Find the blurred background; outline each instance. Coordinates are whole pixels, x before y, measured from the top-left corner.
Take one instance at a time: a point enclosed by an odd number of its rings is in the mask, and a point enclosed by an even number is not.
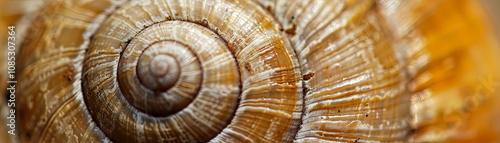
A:
[[[434,13],[451,15],[450,17],[442,16],[443,20],[423,19],[430,23],[421,25],[423,32],[434,32],[440,26],[444,27],[459,23],[464,23],[468,26],[457,26],[465,29],[451,29],[456,35],[434,40],[445,40],[429,46],[435,49],[427,49],[427,52],[447,55],[452,51],[475,53],[477,49],[479,54],[475,56],[458,56],[459,59],[450,65],[459,68],[444,69],[447,65],[446,59],[432,67],[428,67],[419,72],[413,83],[415,87],[412,99],[414,116],[414,135],[411,135],[411,142],[431,142],[436,140],[451,142],[500,142],[500,80],[498,70],[500,66],[500,48],[498,44],[500,40],[500,0],[477,0],[462,1],[444,0],[443,4],[437,7]],[[27,27],[22,27],[35,16],[38,9],[43,6],[44,0],[0,0],[0,89],[2,97],[0,101],[0,142],[15,142],[15,136],[9,136],[6,118],[9,109],[6,105],[7,94],[3,92],[7,87],[7,46],[6,46],[8,26],[16,25],[16,42],[20,42]],[[464,41],[483,42],[487,44],[472,44],[475,45],[487,45],[469,48],[464,48],[460,45]],[[446,3],[456,3],[478,4],[468,7],[472,12],[456,7],[452,4]],[[470,96],[455,97],[457,90],[461,94]],[[446,49],[446,47],[453,47],[457,42],[456,49]],[[454,110],[462,110],[467,107],[466,111],[459,112]],[[427,0],[415,0],[419,1],[430,2]],[[433,98],[433,100],[426,100],[426,98]],[[464,64],[457,66],[452,64]],[[422,82],[426,78],[432,78]],[[475,96],[478,92],[481,96]],[[474,67],[485,67],[480,69]],[[464,13],[468,15],[459,15]],[[471,100],[466,102],[463,100]],[[446,75],[453,75],[452,77]]]

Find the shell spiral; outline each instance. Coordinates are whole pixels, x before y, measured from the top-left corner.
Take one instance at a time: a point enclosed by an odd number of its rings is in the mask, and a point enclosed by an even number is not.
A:
[[[464,78],[451,86],[441,87],[443,71],[449,71],[467,66],[475,67],[476,71],[460,73],[453,76],[499,73],[493,62],[484,67],[461,61],[456,55],[467,58],[473,56],[457,52],[457,45],[492,47],[495,43],[479,38],[452,45],[447,45],[440,51],[428,47],[440,45],[439,41],[455,31],[466,36],[468,31],[442,30],[432,34],[427,27],[436,23],[433,18],[441,16],[436,7],[441,6],[452,12],[456,10],[446,6],[454,1],[442,0],[428,7],[422,7],[421,1],[396,3],[391,0],[346,0],[342,1],[314,0],[310,1],[266,0],[91,0],[48,0],[35,18],[19,54],[18,75],[19,100],[20,140],[28,142],[51,142],[61,140],[87,142],[321,142],[333,141],[354,142],[392,142],[446,140],[448,136],[440,137],[430,137],[430,129],[450,133],[450,123],[458,124],[459,120],[447,121],[447,127],[430,125],[441,125],[444,116],[458,116],[471,113],[474,108],[479,108],[489,99],[498,99],[498,91],[468,96],[469,92],[452,92],[468,100],[456,102],[458,107],[450,112],[443,107],[431,107],[431,100],[443,101],[447,92],[472,90],[470,79]],[[477,31],[486,31],[452,15],[449,19],[473,28]],[[397,16],[400,11],[408,12],[411,17]],[[485,48],[478,53],[490,53],[491,48]],[[417,10],[423,11],[428,15],[418,15]],[[459,2],[466,5],[470,2]]]
[[[47,78],[60,77],[58,71],[73,74],[64,81],[71,82],[66,87],[72,86],[72,92],[63,92],[54,88],[55,84],[46,85],[49,93],[63,96],[62,103],[52,106],[56,110],[29,107],[23,110],[43,110],[56,112],[68,108],[84,108],[77,110],[68,110],[64,113],[78,116],[85,116],[90,125],[84,137],[100,140],[107,139],[118,142],[140,142],[144,141],[161,142],[251,141],[268,142],[273,140],[280,141],[291,141],[299,126],[302,109],[301,76],[300,67],[291,47],[269,14],[253,2],[237,1],[181,1],[147,0],[124,2],[100,18],[95,16],[98,21],[90,21],[96,24],[94,31],[88,30],[94,28],[91,24],[79,28],[81,35],[89,40],[79,44],[64,40],[73,46],[75,55],[68,55],[68,61],[58,63],[59,66],[48,66]],[[29,136],[22,136],[29,141],[54,139],[57,134],[28,130]],[[61,123],[53,126],[57,128],[64,125],[76,121],[61,122],[43,118],[40,122],[47,125]],[[73,22],[56,26],[57,29],[78,31]],[[82,140],[74,137],[81,134],[65,134],[71,140]],[[33,116],[23,116],[24,120],[40,120]],[[25,74],[31,74],[30,67],[35,67],[36,63],[27,67]],[[62,31],[60,35],[68,38],[76,36],[64,36],[64,34],[76,34]],[[31,102],[43,97],[34,95]],[[53,2],[64,9],[65,4]],[[88,37],[85,32],[92,32],[92,37]],[[61,11],[54,10],[55,15]],[[48,59],[46,63],[54,63]],[[72,47],[65,45],[61,48]]]

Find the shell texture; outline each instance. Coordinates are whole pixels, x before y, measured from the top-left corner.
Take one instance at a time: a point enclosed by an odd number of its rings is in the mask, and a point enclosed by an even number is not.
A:
[[[17,76],[17,111],[20,142],[251,142],[259,143],[270,142],[422,142],[499,141],[500,127],[488,125],[500,119],[500,105],[495,104],[500,98],[499,84],[500,78],[500,50],[487,19],[478,2],[461,0],[416,0],[412,1],[378,0],[180,0],[47,0],[29,24],[29,29],[18,51]]]

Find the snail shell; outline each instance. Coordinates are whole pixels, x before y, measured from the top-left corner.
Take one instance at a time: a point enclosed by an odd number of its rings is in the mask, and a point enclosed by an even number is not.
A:
[[[479,89],[477,93],[471,93],[478,86],[477,76],[490,75],[491,79],[498,79],[497,53],[496,42],[491,40],[486,27],[473,22],[486,23],[474,2],[466,1],[455,2],[450,0],[397,2],[391,0],[303,1],[278,1],[200,0],[181,1],[169,0],[136,0],[126,1],[108,0],[74,1],[48,0],[34,21],[19,53],[18,72],[18,93],[20,138],[22,142],[51,142],[65,140],[72,142],[308,142],[324,142],[331,141],[356,142],[447,141],[460,134],[455,129],[489,132],[492,128],[470,129],[463,125],[478,120],[469,116],[478,114],[479,109],[491,110],[488,100],[500,99],[498,91]],[[485,141],[495,140],[495,133],[486,135]],[[463,14],[443,16],[463,9]],[[495,83],[485,83],[486,89],[490,89]],[[476,65],[477,60],[484,60],[484,66]],[[481,135],[474,135],[469,139],[478,139]],[[445,74],[456,70],[461,71],[449,75]],[[473,39],[463,35],[477,35]],[[449,28],[443,25],[457,23]],[[452,101],[439,106],[439,102]],[[448,83],[445,79],[457,78]],[[491,116],[484,116],[485,119],[492,120]]]
[[[95,17],[81,17],[86,19],[69,19],[50,13],[60,13],[58,9],[45,10],[41,24],[61,20],[58,25],[45,24],[52,27],[42,28],[33,37],[43,37],[61,40],[26,44],[26,50],[21,51],[21,57],[26,58],[23,62],[38,61],[39,63],[28,65],[20,68],[28,78],[21,80],[21,87],[35,86],[34,90],[21,91],[20,95],[41,94],[41,96],[25,97],[21,104],[26,105],[21,110],[43,113],[39,116],[22,115],[21,120],[36,124],[24,126],[26,132],[23,137],[26,141],[47,140],[66,138],[70,140],[102,140],[142,142],[142,141],[161,142],[248,141],[262,142],[277,141],[291,141],[298,127],[302,110],[301,75],[298,63],[291,48],[274,23],[272,17],[254,3],[241,1],[133,1],[124,3],[106,18],[91,37],[87,33]],[[114,5],[105,1],[81,3],[75,7],[93,8],[97,5]],[[88,128],[72,129],[78,127],[66,126],[75,122],[89,124]],[[66,121],[54,121],[54,114],[63,114],[68,117]],[[72,6],[62,2],[52,2],[63,9]],[[78,13],[93,15],[100,13],[81,9]],[[42,34],[46,30],[56,30],[55,35]],[[53,47],[60,49],[50,49],[54,54],[40,52]],[[38,105],[30,106],[30,102],[45,100]],[[71,130],[63,134],[53,133],[59,130]],[[76,39],[50,38],[51,36]],[[227,15],[217,15],[211,13],[227,13]],[[41,55],[30,56],[33,52]],[[47,108],[34,108],[43,105]],[[49,81],[58,83],[48,83],[43,81]],[[39,79],[30,77],[44,77]]]

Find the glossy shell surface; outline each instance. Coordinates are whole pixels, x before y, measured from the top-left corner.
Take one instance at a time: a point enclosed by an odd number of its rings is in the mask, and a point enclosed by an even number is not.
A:
[[[492,34],[491,25],[479,2],[460,0],[422,0],[408,1],[386,0],[272,0],[188,0],[184,1],[172,0],[47,0],[30,22],[23,23],[27,28],[17,54],[17,108],[19,141],[24,142],[207,142],[393,142],[499,141],[500,127],[490,125],[500,119],[500,105],[495,104],[500,98],[499,84],[500,76],[498,39]]]

